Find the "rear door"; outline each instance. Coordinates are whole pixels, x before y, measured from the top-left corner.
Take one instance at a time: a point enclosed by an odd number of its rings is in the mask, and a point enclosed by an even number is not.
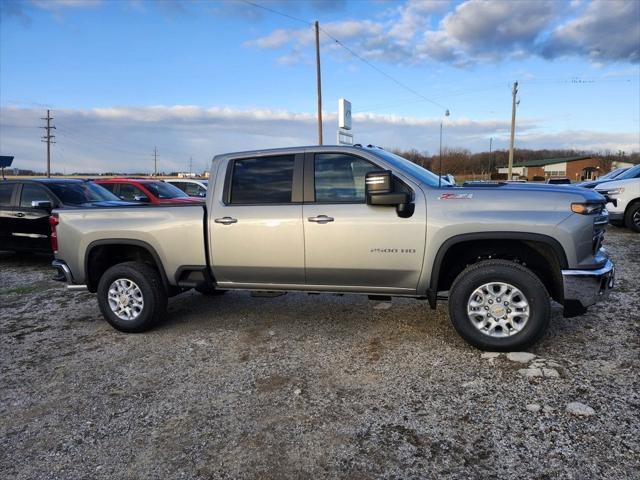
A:
[[[14,211],[16,219],[13,234],[15,243],[17,248],[28,250],[50,251],[50,232],[49,219],[50,213],[47,209],[34,208],[31,202],[38,201],[48,201],[55,205],[54,198],[50,195],[44,187],[35,183],[23,183],[21,188],[19,201]]]
[[[395,189],[406,192],[414,199],[415,213],[409,218],[399,218],[394,207],[367,205],[365,197],[365,176],[368,172],[386,170],[384,166],[360,156],[340,153],[308,153],[305,168],[305,202],[303,212],[305,236],[306,279],[308,285],[335,287],[339,290],[368,291],[381,291],[411,294],[416,290],[422,268],[426,228],[426,210],[424,197],[421,189],[398,180]]]
[[[14,190],[17,184],[12,182],[0,181],[0,250],[8,250],[14,248],[14,238],[12,234],[15,222],[13,202],[12,202]]]
[[[226,168],[226,177],[220,180],[216,188],[221,194],[212,199],[209,219],[210,237],[210,249],[214,275],[219,284],[231,286],[241,284],[266,288],[270,285],[304,285],[304,241],[302,217],[302,172],[304,156],[290,154],[232,159],[220,168]]]

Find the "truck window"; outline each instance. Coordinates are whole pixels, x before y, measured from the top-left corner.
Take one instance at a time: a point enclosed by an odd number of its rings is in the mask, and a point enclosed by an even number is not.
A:
[[[281,155],[279,156],[252,158],[235,160],[232,174],[230,204],[274,204],[291,202],[293,173],[295,155]]]
[[[47,193],[43,188],[37,185],[29,184],[24,184],[21,193],[20,208],[32,208],[31,201],[44,201],[51,200],[50,196]]]
[[[365,203],[365,177],[368,172],[379,171],[381,168],[364,159],[355,156],[342,154],[316,154],[314,163],[315,189],[315,198],[318,203]]]
[[[12,193],[14,188],[14,184],[0,183],[0,206],[9,206],[11,201]]]
[[[120,184],[120,199],[128,201],[136,201],[147,200],[148,202],[148,198],[145,192],[133,185],[127,184]],[[136,200],[136,198],[140,199],[141,200]]]

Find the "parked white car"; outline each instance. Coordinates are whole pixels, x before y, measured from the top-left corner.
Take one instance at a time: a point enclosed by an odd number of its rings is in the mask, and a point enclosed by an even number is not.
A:
[[[612,201],[606,204],[609,212],[610,223],[618,225],[624,225],[637,232],[640,232],[640,178],[637,177],[611,181],[601,184],[596,187],[596,191],[606,196]],[[640,164],[632,168],[640,170]]]
[[[206,193],[208,186],[208,180],[186,179],[166,179],[165,182],[175,186],[186,193],[188,195],[192,197],[206,197]]]

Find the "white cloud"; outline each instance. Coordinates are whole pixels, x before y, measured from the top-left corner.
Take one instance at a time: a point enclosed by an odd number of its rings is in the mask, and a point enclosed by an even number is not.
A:
[[[198,169],[204,169],[215,154],[232,151],[314,144],[316,140],[316,115],[312,113],[264,109],[243,110],[221,107],[175,106],[101,108],[88,110],[54,110],[57,142],[53,147],[53,170],[69,173],[76,171],[91,172],[119,171],[128,172],[150,172],[153,166],[151,153],[155,145],[160,150],[160,170],[171,171],[185,169],[191,155]],[[438,149],[439,118],[421,118],[359,113],[354,115],[354,133],[357,142],[374,144],[389,148],[417,149],[434,152]],[[45,151],[44,144],[40,142],[41,109],[5,108],[0,111],[0,150],[2,155],[15,155],[14,165],[19,168],[42,169]],[[622,149],[629,152],[640,150],[640,140],[637,133],[616,134],[592,131],[541,132],[536,121],[519,119],[516,143],[519,148]],[[510,121],[498,119],[480,121],[460,118],[446,121],[443,144],[478,151],[486,149],[489,137],[494,137],[494,148],[507,148]],[[324,133],[328,143],[334,143],[337,119],[334,112],[324,112]]]
[[[429,62],[443,62],[465,67],[480,62],[499,62],[539,55],[549,58],[567,55],[585,56],[601,63],[615,61],[640,62],[640,0],[592,0],[585,8],[579,3],[565,3],[554,0],[467,0],[460,3],[442,18],[436,29],[431,28],[433,14],[452,4],[448,1],[432,2],[410,0],[403,4],[388,10],[384,18],[376,20],[363,19],[342,21],[323,24],[322,28],[351,47],[365,58],[387,63],[414,64]],[[303,29],[279,29],[245,44],[252,47],[278,49],[292,46],[298,48],[309,46],[313,41],[312,28]],[[323,38],[324,45],[330,45],[331,41]],[[336,47],[333,52],[345,53]]]
[[[586,56],[595,62],[614,61],[622,61],[636,63],[640,63],[640,0],[593,0],[587,7],[582,15],[565,23],[554,30],[544,47],[543,54],[550,58],[574,55]]]

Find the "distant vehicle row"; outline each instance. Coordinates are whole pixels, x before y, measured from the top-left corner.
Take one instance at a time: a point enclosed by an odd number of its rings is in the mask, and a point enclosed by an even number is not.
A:
[[[201,204],[204,200],[202,196],[191,197],[181,189],[167,182],[152,180],[118,178],[107,180],[88,181],[76,179],[38,179],[7,181],[0,181],[0,250],[52,253],[52,249],[50,240],[51,230],[49,217],[53,209],[93,207],[117,207],[147,204]]]

